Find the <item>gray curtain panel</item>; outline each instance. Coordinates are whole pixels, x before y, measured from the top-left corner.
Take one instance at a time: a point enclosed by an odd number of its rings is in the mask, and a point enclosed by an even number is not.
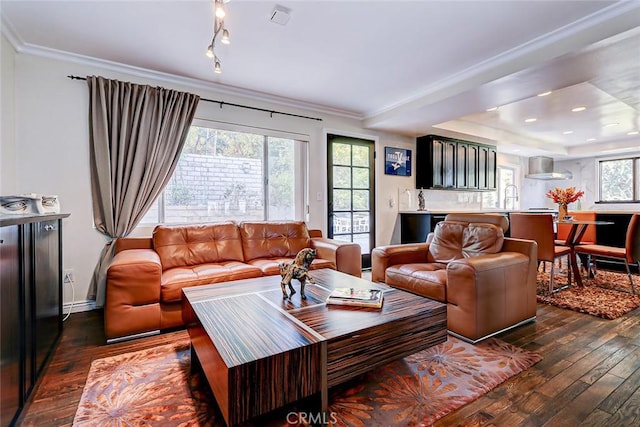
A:
[[[90,138],[90,166],[94,220],[97,230],[108,238],[96,266],[87,297],[96,301],[96,306],[103,307],[105,296],[106,270],[114,254],[114,242],[116,238],[127,236],[137,225],[169,181],[176,166],[199,100],[197,95],[160,88],[107,79],[98,76],[87,76],[90,95],[89,116]]]

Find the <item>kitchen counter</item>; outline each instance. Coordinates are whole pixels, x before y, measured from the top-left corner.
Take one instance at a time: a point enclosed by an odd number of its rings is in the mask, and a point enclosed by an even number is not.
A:
[[[546,213],[550,214],[557,213],[557,210],[547,209],[542,208],[540,209],[522,209],[518,210],[492,209],[483,210],[471,209],[432,209],[421,211],[403,211],[399,212],[400,235],[400,243],[411,243],[424,242],[428,233],[434,230],[436,224],[444,220],[446,215],[452,213],[497,213],[507,216],[511,213],[528,213],[535,214]],[[604,211],[600,210],[596,211],[598,219],[615,222],[615,227],[609,226],[596,230],[597,233],[598,243],[613,246],[624,247],[624,240],[627,226],[634,211]]]

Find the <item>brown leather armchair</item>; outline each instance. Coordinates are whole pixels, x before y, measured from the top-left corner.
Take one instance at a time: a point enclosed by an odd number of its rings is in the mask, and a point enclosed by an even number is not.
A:
[[[372,281],[383,281],[388,285],[447,303],[448,333],[474,343],[534,319],[536,315],[536,278],[537,244],[532,241],[504,237],[504,233],[508,228],[508,219],[502,215],[492,214],[449,214],[443,222],[438,223],[433,234],[426,243],[392,245],[375,248],[372,252]]]

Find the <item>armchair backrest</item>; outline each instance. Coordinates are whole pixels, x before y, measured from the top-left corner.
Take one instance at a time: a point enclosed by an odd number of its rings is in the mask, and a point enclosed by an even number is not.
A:
[[[585,232],[580,241],[581,244],[596,244],[596,226],[592,224],[587,226]],[[594,221],[596,220],[596,211],[573,211],[568,214],[577,220]],[[556,240],[566,240],[571,228],[571,224],[561,224],[559,223],[557,227],[557,231]]]
[[[429,245],[428,261],[433,262],[447,263],[457,259],[474,257],[479,255],[496,253],[501,250],[504,239],[504,235],[502,229],[494,224],[486,223],[471,223],[445,220],[437,224],[433,234],[433,238]]]
[[[445,221],[453,221],[469,223],[487,223],[495,225],[503,230],[503,234],[507,231],[509,227],[509,221],[507,217],[503,215],[499,214],[495,214],[489,213],[485,214],[473,213],[453,213],[449,214],[445,217]]]

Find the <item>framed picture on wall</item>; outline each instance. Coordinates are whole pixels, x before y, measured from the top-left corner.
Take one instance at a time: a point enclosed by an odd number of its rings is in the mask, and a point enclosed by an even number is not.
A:
[[[411,176],[411,164],[412,160],[411,155],[411,150],[391,147],[385,147],[385,174],[403,176]]]

